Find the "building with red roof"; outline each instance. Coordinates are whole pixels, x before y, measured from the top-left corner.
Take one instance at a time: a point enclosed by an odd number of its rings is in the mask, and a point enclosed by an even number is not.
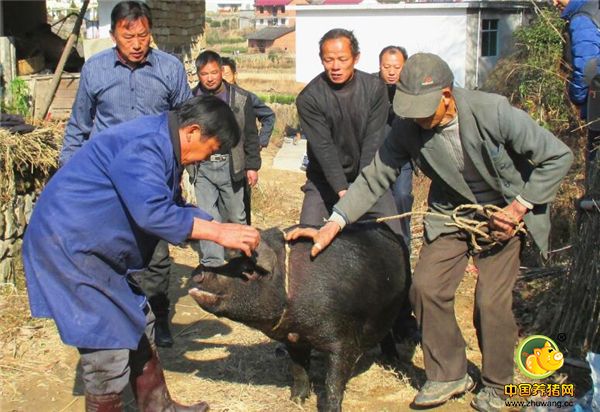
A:
[[[258,28],[272,26],[295,26],[295,10],[289,7],[309,3],[305,0],[255,0],[255,11],[256,27]]]

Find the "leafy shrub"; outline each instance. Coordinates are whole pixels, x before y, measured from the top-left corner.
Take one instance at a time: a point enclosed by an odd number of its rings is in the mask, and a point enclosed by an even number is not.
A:
[[[257,96],[266,103],[270,103],[287,104],[287,105],[295,103],[296,96],[291,94],[285,94],[257,93]]]
[[[525,26],[515,31],[516,45],[516,53],[508,58],[499,61],[495,69],[486,82],[483,89],[507,95],[513,103],[526,111],[543,126],[551,130],[554,134],[561,136],[579,127],[578,112],[569,101],[566,92],[567,73],[562,60],[564,41],[562,34],[564,27],[564,22],[555,10],[541,10],[538,16],[529,26]]]
[[[7,113],[18,114],[24,116],[29,116],[31,107],[31,98],[29,89],[26,82],[22,79],[17,77],[9,83],[8,90],[8,94],[4,103],[3,111]]]

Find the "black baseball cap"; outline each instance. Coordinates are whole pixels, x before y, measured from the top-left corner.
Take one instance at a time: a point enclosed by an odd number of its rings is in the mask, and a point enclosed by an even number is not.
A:
[[[410,57],[406,62],[403,67],[393,102],[393,108],[395,113],[399,116],[405,118],[426,118],[434,114],[442,96],[442,89],[453,85],[454,77],[447,63],[438,56],[430,53],[417,53]]]

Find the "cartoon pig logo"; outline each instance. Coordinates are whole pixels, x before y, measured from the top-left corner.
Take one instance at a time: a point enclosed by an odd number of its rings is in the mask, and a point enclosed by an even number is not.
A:
[[[557,370],[564,365],[564,357],[562,353],[554,349],[550,343],[547,340],[542,348],[534,348],[534,353],[527,356],[525,364],[526,369],[533,374],[542,375],[548,372]],[[523,354],[527,355],[527,353]]]
[[[564,362],[564,356],[560,351],[557,346],[552,340],[545,336],[539,335],[535,335],[527,338],[522,341],[517,348],[517,352],[515,357],[519,368],[525,375],[533,379],[542,379],[547,377],[563,366]]]

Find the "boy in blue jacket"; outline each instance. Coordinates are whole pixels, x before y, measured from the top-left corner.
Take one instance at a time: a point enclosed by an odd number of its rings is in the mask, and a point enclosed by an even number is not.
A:
[[[590,99],[590,83],[593,76],[600,72],[598,67],[600,56],[600,30],[598,26],[600,22],[600,3],[596,0],[553,0],[553,4],[559,9],[562,18],[568,22],[568,32],[570,39],[570,58],[573,71],[568,86],[568,91],[571,102],[580,108],[581,116],[588,124],[588,130],[586,180],[589,180],[589,171],[594,162],[600,141],[600,120],[599,113],[600,95],[597,99]]]

